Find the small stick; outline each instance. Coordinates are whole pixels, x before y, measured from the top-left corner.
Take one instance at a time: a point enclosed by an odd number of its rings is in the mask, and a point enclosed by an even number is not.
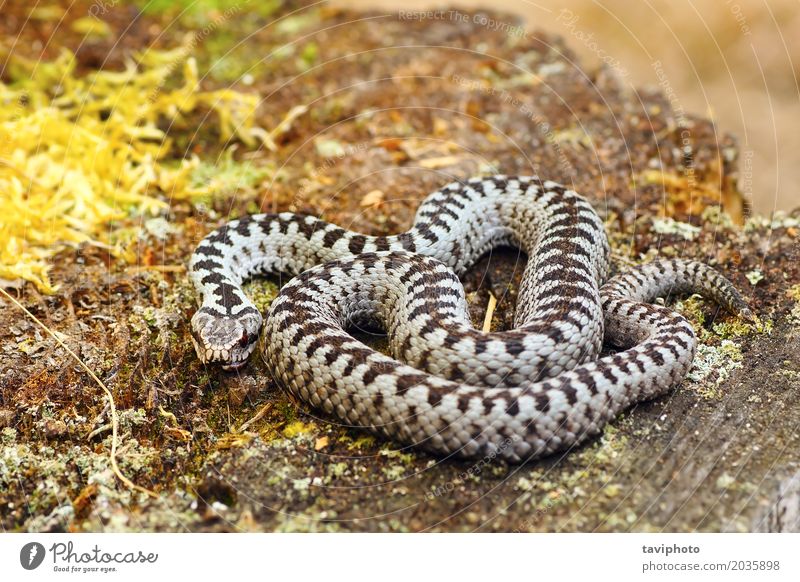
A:
[[[497,304],[497,300],[493,293],[489,290],[489,300],[483,324],[482,330],[487,333],[491,331],[491,323],[494,312]]]
[[[270,402],[265,405],[257,412],[255,416],[241,425],[237,432],[242,433],[253,424],[265,416],[273,407],[273,403]]]
[[[148,271],[167,272],[181,272],[185,271],[185,266],[181,265],[154,265],[146,266],[132,266],[125,269],[126,273],[135,274]]]

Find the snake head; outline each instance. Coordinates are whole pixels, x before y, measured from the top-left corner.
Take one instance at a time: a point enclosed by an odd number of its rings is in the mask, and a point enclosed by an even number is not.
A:
[[[222,316],[206,312],[202,308],[191,319],[191,336],[197,354],[203,363],[217,363],[222,364],[223,369],[230,370],[243,366],[254,349],[258,338],[262,323],[262,316],[257,312],[251,312],[234,316]]]

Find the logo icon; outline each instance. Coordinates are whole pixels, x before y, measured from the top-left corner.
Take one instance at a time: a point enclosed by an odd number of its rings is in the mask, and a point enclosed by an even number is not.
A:
[[[43,545],[37,542],[30,542],[23,546],[20,552],[20,562],[23,568],[27,570],[33,570],[40,566],[45,557],[45,549]]]

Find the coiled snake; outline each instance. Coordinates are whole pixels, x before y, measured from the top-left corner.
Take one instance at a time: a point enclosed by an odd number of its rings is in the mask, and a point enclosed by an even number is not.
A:
[[[263,317],[241,289],[242,281],[255,274],[299,274],[284,287],[272,304],[264,324],[264,358],[277,381],[303,401],[354,426],[363,427],[404,444],[418,446],[435,453],[467,457],[490,455],[518,462],[569,447],[600,431],[607,421],[633,403],[658,396],[680,382],[689,371],[697,343],[691,325],[677,313],[646,302],[674,292],[702,292],[736,314],[753,317],[737,290],[714,269],[693,261],[661,260],[632,269],[604,284],[609,266],[609,247],[601,220],[586,200],[562,186],[533,177],[494,176],[450,184],[425,198],[409,231],[395,236],[371,236],[355,233],[313,217],[286,213],[249,216],[229,223],[203,239],[190,260],[190,276],[202,297],[202,305],[192,318],[192,337],[199,358],[231,368],[244,364],[256,345]],[[489,249],[502,245],[517,246],[529,256],[520,286],[513,330],[486,334],[472,328],[464,292],[457,277]],[[381,326],[389,333],[391,357],[374,351],[345,332],[348,324]],[[626,350],[598,359],[604,339]]]

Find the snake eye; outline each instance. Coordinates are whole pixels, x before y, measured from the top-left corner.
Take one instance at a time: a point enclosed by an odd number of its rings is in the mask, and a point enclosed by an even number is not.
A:
[[[243,331],[241,337],[239,341],[239,345],[242,347],[246,347],[248,345],[249,341],[249,337],[247,331]]]

